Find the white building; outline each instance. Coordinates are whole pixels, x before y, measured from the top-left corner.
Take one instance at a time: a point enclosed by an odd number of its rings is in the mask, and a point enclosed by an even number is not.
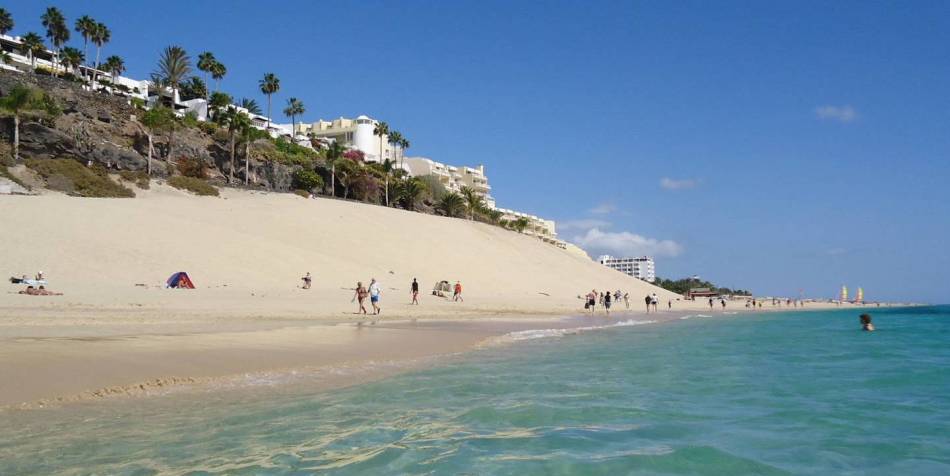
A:
[[[624,273],[633,277],[652,283],[656,280],[655,270],[655,264],[653,258],[649,257],[616,258],[609,255],[602,255],[598,260],[601,264]]]
[[[566,248],[566,243],[557,238],[556,225],[555,221],[551,220],[547,220],[534,215],[508,209],[498,208],[496,210],[502,212],[502,219],[511,222],[523,219],[528,223],[523,232],[528,235],[536,237],[546,242],[557,245],[559,247]]]
[[[311,124],[305,123],[298,123],[296,133],[315,138],[339,143],[349,148],[361,151],[366,162],[376,162],[380,163],[390,160],[394,161],[398,159],[395,148],[388,142],[389,136],[385,134],[380,137],[374,134],[378,121],[361,114],[355,119],[339,118],[331,121],[319,120]]]
[[[94,85],[97,90],[102,90],[114,95],[146,100],[148,96],[148,81],[136,80],[119,75],[115,76],[108,72],[84,65],[80,65],[77,71],[72,71],[60,63],[56,63],[56,70],[59,74],[68,72],[80,75],[88,83],[82,86],[84,90],[92,90]],[[33,73],[33,63],[22,51],[23,38],[14,36],[0,35],[0,49],[10,58],[10,64],[0,63],[0,69],[15,72]],[[35,59],[36,68],[49,72],[53,71],[53,65],[54,51],[44,50],[37,53]],[[94,76],[96,81],[91,81]]]
[[[466,166],[458,167],[445,164],[423,157],[406,157],[404,160],[405,168],[413,177],[430,175],[437,178],[442,185],[449,191],[458,192],[464,187],[469,187],[475,190],[484,200],[487,207],[491,209],[496,209],[495,200],[490,194],[491,188],[488,182],[484,166],[470,167]]]

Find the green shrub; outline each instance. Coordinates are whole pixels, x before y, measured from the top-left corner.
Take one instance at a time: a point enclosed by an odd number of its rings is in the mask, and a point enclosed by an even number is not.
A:
[[[219,128],[215,123],[208,121],[203,122],[198,122],[198,129],[210,135],[214,135]]]
[[[322,177],[312,170],[302,169],[296,171],[293,176],[293,186],[298,189],[310,191],[323,187],[324,183]]]
[[[264,159],[284,164],[293,165],[299,165],[308,168],[312,168],[316,160],[320,158],[320,154],[308,148],[292,143],[280,138],[271,142],[275,145],[275,150],[267,150],[263,151]]]
[[[146,190],[150,189],[150,179],[146,172],[140,171],[133,172],[133,171],[124,170],[119,172],[120,177],[125,181],[130,183],[134,183],[138,188]]]
[[[297,189],[292,192],[304,198],[310,198],[310,192],[306,190]]]
[[[136,98],[131,98],[130,103],[133,108],[140,109],[144,109],[146,105],[146,104],[145,100],[136,97]]]
[[[198,120],[197,115],[194,111],[190,111],[184,115],[181,120],[183,124],[187,127],[192,128],[198,128],[200,123]]]
[[[168,179],[168,184],[179,189],[188,191],[200,196],[219,196],[219,190],[202,179],[192,177],[182,176],[176,176]]]
[[[63,191],[71,195],[86,197],[103,197],[130,198],[136,196],[132,190],[110,179],[107,170],[101,167],[89,168],[74,160],[68,159],[49,159],[45,160],[31,159],[26,162],[27,166],[44,178],[51,189]]]

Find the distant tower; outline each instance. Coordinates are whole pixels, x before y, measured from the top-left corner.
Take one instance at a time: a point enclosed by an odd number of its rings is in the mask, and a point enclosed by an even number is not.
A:
[[[841,289],[840,296],[840,300],[845,303],[848,299],[848,291],[847,287],[843,285]]]
[[[353,146],[364,153],[368,161],[373,162],[381,162],[378,157],[379,149],[376,136],[373,134],[375,127],[374,121],[365,115],[359,115],[356,120],[356,129],[353,136]]]

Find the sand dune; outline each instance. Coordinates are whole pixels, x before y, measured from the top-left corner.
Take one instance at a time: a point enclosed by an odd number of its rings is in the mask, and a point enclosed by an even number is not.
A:
[[[636,304],[653,291],[665,301],[678,296],[525,235],[480,223],[434,216],[383,207],[325,199],[306,199],[290,194],[270,194],[225,190],[221,198],[199,198],[160,185],[134,199],[84,199],[55,195],[0,198],[0,212],[5,232],[0,235],[0,272],[10,276],[45,271],[52,289],[66,293],[62,298],[40,298],[0,293],[0,314],[16,310],[25,317],[49,312],[79,316],[113,310],[143,316],[154,310],[166,318],[173,315],[339,318],[355,311],[351,291],[357,281],[380,280],[384,288],[383,302],[387,315],[422,316],[433,314],[540,313],[576,312],[582,305],[576,296],[592,288],[628,291]],[[464,305],[426,295],[436,281],[443,279],[464,284]],[[162,290],[162,283],[173,271],[187,271],[198,286],[196,291]],[[417,277],[425,294],[422,307],[408,307],[409,282]],[[315,276],[312,290],[298,290],[300,276],[309,271]]]

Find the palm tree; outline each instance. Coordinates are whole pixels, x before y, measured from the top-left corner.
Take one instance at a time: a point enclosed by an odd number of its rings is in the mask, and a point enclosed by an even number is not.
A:
[[[174,99],[177,94],[179,85],[183,79],[191,73],[191,66],[190,59],[185,50],[178,46],[168,46],[163,51],[158,64],[158,69],[155,74],[172,90],[172,101],[174,107]]]
[[[11,55],[5,51],[0,51],[0,61],[2,61],[4,65],[5,64],[11,64],[13,60]]]
[[[378,161],[381,162],[383,161],[383,149],[384,141],[383,137],[389,134],[389,127],[387,123],[382,121],[378,121],[374,129],[373,134],[380,137],[380,151]]]
[[[88,58],[88,43],[93,34],[93,33],[97,26],[96,21],[87,15],[76,20],[75,25],[75,31],[83,37],[84,45],[83,54],[84,58]]]
[[[257,130],[253,125],[249,117],[245,115],[246,121],[241,122],[239,131],[241,139],[244,143],[245,169],[244,171],[245,175],[244,185],[249,186],[249,173],[250,151],[250,145],[255,136]]]
[[[441,198],[441,199],[436,207],[449,217],[458,217],[464,211],[465,205],[464,197],[455,192],[449,192]]]
[[[410,211],[414,210],[416,202],[426,192],[426,183],[417,177],[410,177],[402,182],[399,188],[398,195],[400,200],[405,208]]]
[[[472,187],[464,186],[460,188],[460,193],[464,200],[469,216],[470,220],[474,220],[474,214],[484,208],[484,202],[483,197],[476,192]]]
[[[272,95],[279,91],[280,87],[280,81],[278,77],[272,73],[267,73],[262,80],[259,81],[259,85],[261,92],[267,96],[267,117],[268,115],[267,127],[268,133],[270,128],[271,108],[271,103]]]
[[[405,164],[403,164],[404,158],[404,153],[410,146],[410,141],[406,138],[404,136],[400,142],[400,148],[402,153],[400,157],[400,165],[401,167]]]
[[[41,53],[46,49],[41,36],[33,32],[28,32],[22,39],[21,52],[27,55],[31,62],[31,65],[35,70],[36,66],[36,58],[37,54]]]
[[[14,123],[13,149],[14,157],[14,161],[19,162],[19,128],[21,115],[33,111],[42,111],[51,112],[55,105],[43,92],[21,85],[17,85],[10,89],[8,94],[0,99],[0,109],[13,117]]]
[[[64,66],[70,68],[74,74],[76,70],[84,61],[85,59],[83,52],[74,47],[64,47],[61,51],[61,59]]]
[[[250,121],[249,117],[232,106],[227,108],[225,112],[221,114],[221,118],[220,123],[227,124],[230,147],[230,157],[229,184],[233,182],[234,177],[236,136],[237,134],[250,125]]]
[[[305,114],[305,107],[303,102],[296,98],[292,97],[288,99],[287,106],[283,111],[284,115],[290,117],[292,120],[292,131],[291,135],[292,139],[296,136],[296,128],[295,117]]]
[[[223,77],[227,74],[227,69],[224,64],[216,61],[212,66],[210,70],[212,77],[216,82],[215,90],[218,91],[220,88],[220,82]]]
[[[247,110],[250,114],[261,115],[262,112],[259,106],[254,99],[242,98],[239,106]]]
[[[331,166],[331,194],[335,197],[335,187],[336,165],[337,161],[341,159],[346,149],[342,144],[335,140],[334,142],[330,143],[326,152],[327,163]]]
[[[103,66],[105,70],[111,73],[113,84],[117,79],[117,77],[121,75],[126,69],[122,58],[116,55],[112,55],[107,58]]]
[[[54,54],[52,59],[54,75],[57,69],[57,62],[60,49],[70,38],[70,31],[66,23],[65,18],[60,10],[55,7],[48,7],[45,12],[41,17],[42,21],[42,25],[46,28],[46,34],[53,46]]]
[[[165,107],[160,104],[145,112],[141,121],[148,139],[148,153],[147,172],[150,177],[151,174],[151,167],[153,151],[153,133],[171,128],[175,120],[175,116],[171,109]]]
[[[215,122],[219,122],[218,117],[222,110],[232,105],[233,100],[229,94],[218,92],[213,92],[209,102],[209,108],[212,114],[212,117]],[[223,115],[221,119],[227,119]],[[222,125],[226,122],[221,121]]]
[[[212,68],[217,61],[212,52],[207,51],[199,54],[198,56],[198,60],[196,64],[197,69],[207,74],[211,75]]]
[[[102,46],[111,40],[111,33],[104,23],[96,23],[96,24],[91,33],[90,38],[97,47],[96,53],[95,70],[92,74],[93,89],[95,89],[95,84],[98,79],[98,72],[100,65],[100,55]]]
[[[398,148],[401,143],[403,136],[399,131],[394,130],[389,133],[388,142],[393,149],[394,153],[393,161],[398,160]]]
[[[524,217],[520,217],[509,224],[512,228],[522,234],[529,224],[529,221]]]
[[[6,9],[0,7],[0,34],[5,35],[12,30],[15,24],[11,15]]]

